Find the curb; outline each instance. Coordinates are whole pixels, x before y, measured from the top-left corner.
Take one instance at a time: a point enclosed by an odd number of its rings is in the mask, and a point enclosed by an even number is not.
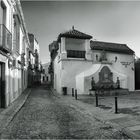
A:
[[[0,131],[0,138],[2,134],[2,133],[6,128],[9,124],[14,118],[20,110],[24,105],[31,92],[31,89],[26,89],[13,103],[13,104],[3,111],[1,112],[0,117],[0,128],[1,126]]]
[[[96,115],[95,117],[94,115],[94,118],[103,123],[106,124],[110,125],[110,126],[115,128],[120,132],[121,132],[127,136],[129,140],[130,139],[140,139],[140,136],[136,134],[132,131],[127,128],[123,128],[122,126],[115,123],[113,123],[109,121],[104,121],[103,119]]]
[[[127,128],[123,128],[121,131],[125,134],[128,134],[126,135],[132,139],[140,139],[140,136],[136,134]]]

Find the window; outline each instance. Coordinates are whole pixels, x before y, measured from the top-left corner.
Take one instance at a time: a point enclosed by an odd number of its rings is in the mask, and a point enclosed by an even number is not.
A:
[[[73,50],[67,50],[67,57],[74,58],[85,58],[85,51],[81,51]]]

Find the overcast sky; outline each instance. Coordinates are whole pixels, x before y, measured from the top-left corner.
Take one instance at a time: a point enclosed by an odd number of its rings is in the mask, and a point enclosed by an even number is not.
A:
[[[48,62],[50,57],[49,58],[49,54],[48,45],[54,40],[56,40],[59,33],[66,31],[72,28],[73,24],[75,27],[75,29],[93,36],[93,39],[100,41],[120,43],[126,44],[135,51],[136,55],[140,57],[140,1],[134,1],[136,2],[128,1],[120,1],[116,2],[110,1],[87,1],[89,2],[83,1],[44,1],[23,1],[22,6],[28,31],[34,34],[39,42],[40,46],[41,58],[42,63]]]

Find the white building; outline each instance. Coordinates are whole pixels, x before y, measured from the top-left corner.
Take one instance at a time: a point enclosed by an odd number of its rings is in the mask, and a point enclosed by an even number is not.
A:
[[[31,68],[29,65],[28,72],[28,85],[29,87],[36,83],[37,84],[41,82],[41,75],[40,62],[39,64],[40,60],[40,51],[39,44],[37,40],[34,35],[34,34],[29,33],[28,35],[29,37],[30,42],[29,55],[29,62],[31,66]]]
[[[0,0],[0,107],[7,107],[11,103],[26,89],[27,85],[27,69],[28,65],[27,60],[28,59],[27,55],[27,51],[30,45],[25,24],[21,6],[19,0]]]
[[[74,88],[78,90],[78,94],[87,94],[89,93],[89,89],[91,89],[91,81],[92,77],[94,77],[95,83],[103,82],[107,83],[108,82],[116,83],[117,79],[117,77],[119,77],[120,83],[120,87],[124,89],[128,89],[130,91],[134,91],[134,55],[134,51],[131,50],[127,45],[123,44],[112,43],[97,41],[93,41],[91,40],[92,36],[86,34],[74,29],[74,26],[73,29],[67,32],[59,34],[58,39],[57,41],[52,43],[49,47],[51,55],[52,65],[51,64],[51,69],[53,69],[52,76],[54,88],[58,91],[56,92],[62,93],[62,87],[67,87],[67,93],[71,93],[72,88]]]
[[[34,35],[35,34],[28,33],[29,38],[30,42],[30,47],[29,47],[31,55],[31,61],[30,59],[31,63],[32,64],[39,63],[36,65],[39,65],[40,59],[40,49],[39,44],[37,40]],[[38,57],[36,61],[35,53],[37,53]]]

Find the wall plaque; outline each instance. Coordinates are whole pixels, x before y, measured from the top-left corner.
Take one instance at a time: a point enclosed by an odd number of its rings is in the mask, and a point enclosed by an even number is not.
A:
[[[119,62],[127,68],[127,66],[128,66],[132,63],[134,62]]]

